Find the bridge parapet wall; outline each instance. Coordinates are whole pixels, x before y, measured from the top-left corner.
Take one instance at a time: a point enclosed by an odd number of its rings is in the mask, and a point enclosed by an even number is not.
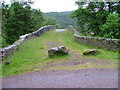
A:
[[[71,26],[68,27],[68,28],[73,34],[76,41],[80,43],[93,46],[98,48],[102,48],[115,51],[118,51],[119,47],[119,44],[120,40],[118,39],[102,38],[96,37],[85,36],[81,36],[77,34],[75,29]]]
[[[13,44],[3,48],[0,48],[0,61],[1,63],[3,59],[6,58],[14,53],[18,48],[21,43],[25,40],[36,37],[43,35],[44,33],[51,30],[56,29],[56,26],[54,25],[47,25],[49,26],[44,26],[42,27],[38,30],[28,34],[23,35],[19,37],[19,40],[15,41]]]

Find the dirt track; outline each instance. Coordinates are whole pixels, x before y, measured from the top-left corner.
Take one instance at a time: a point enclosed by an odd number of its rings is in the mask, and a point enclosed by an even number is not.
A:
[[[44,71],[32,72],[24,74],[19,75],[15,75],[7,77],[4,77],[3,80],[2,84],[3,88],[118,88],[118,71],[114,69],[84,69],[80,70],[72,70],[62,71],[58,70],[54,71]]]

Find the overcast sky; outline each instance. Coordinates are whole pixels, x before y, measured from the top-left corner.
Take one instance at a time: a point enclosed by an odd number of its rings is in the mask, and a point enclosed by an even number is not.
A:
[[[51,12],[52,11],[53,12],[58,11],[56,12],[67,11],[76,10],[77,9],[77,5],[75,5],[75,0],[35,0],[34,8],[39,8],[42,10],[40,11],[47,12]]]
[[[37,9],[37,8],[41,10],[43,12],[56,12],[69,11],[76,10],[78,8],[76,4],[75,6],[75,1],[77,0],[32,0],[34,1],[34,5],[31,6],[35,8]],[[10,0],[4,0],[8,3]]]

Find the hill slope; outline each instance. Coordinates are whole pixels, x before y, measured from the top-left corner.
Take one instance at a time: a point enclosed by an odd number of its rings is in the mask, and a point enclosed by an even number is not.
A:
[[[70,17],[70,16],[73,11],[67,11],[65,12],[55,12],[45,13],[43,14],[47,17],[52,17],[56,19],[58,24],[62,25],[61,26],[61,28],[67,28],[69,24],[70,25],[76,26],[75,25],[76,19],[74,18],[75,19],[71,18]]]

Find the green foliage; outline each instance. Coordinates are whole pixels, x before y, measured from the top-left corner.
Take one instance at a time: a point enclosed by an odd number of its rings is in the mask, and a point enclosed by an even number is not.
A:
[[[90,32],[94,32],[96,36],[103,36],[104,30],[100,28],[103,27],[104,24],[108,22],[107,19],[106,21],[108,15],[110,14],[108,13],[114,13],[118,14],[118,19],[120,16],[119,17],[120,12],[120,8],[119,10],[120,4],[120,2],[87,2],[87,5],[86,2],[82,2],[78,1],[76,3],[79,7],[78,9],[74,11],[71,15],[72,18],[75,18],[73,17],[77,18],[77,23],[80,30],[80,32],[86,33],[86,34]],[[114,30],[109,30],[111,29],[107,30],[106,30],[108,35],[105,35],[109,38],[119,38],[118,36],[119,25],[118,25],[116,26],[115,26]],[[112,29],[114,27],[110,28]],[[117,21],[116,23],[118,23]],[[106,29],[108,29],[107,27]],[[111,35],[113,36],[110,36]]]
[[[14,2],[9,5],[5,5],[5,3],[2,3],[2,30],[3,42],[2,47],[4,47],[8,45],[13,43],[15,41],[19,39],[19,36],[24,34],[33,32],[34,31],[42,26],[42,22],[44,21],[43,16],[41,11],[39,10],[32,9],[29,3],[27,2],[23,3],[19,2]]]
[[[75,26],[76,19],[74,18],[75,19],[71,18],[70,17],[70,16],[73,11],[68,11],[64,12],[56,12],[44,13],[44,14],[46,18],[51,17],[55,18],[56,19],[56,23],[57,23],[59,28],[67,28],[69,24],[70,25]]]
[[[88,27],[89,23],[86,23],[90,21],[89,13],[90,12],[86,9],[79,8],[79,9],[72,13],[71,15],[72,19],[73,17],[77,17],[77,19],[78,23],[77,23],[81,31],[82,30],[84,29],[85,31],[89,29]]]
[[[32,9],[31,15],[32,14],[31,16],[34,23],[33,22],[35,29],[35,30],[41,28],[39,27],[43,26],[43,23],[45,20],[43,16],[43,13],[38,9]]]
[[[101,26],[101,35],[104,35],[102,36],[109,38],[107,37],[114,38],[120,38],[120,26],[119,22],[120,24],[120,19],[118,15],[119,14],[114,14],[110,13],[107,17],[106,23]]]
[[[48,17],[47,19],[46,17],[45,23],[44,21],[43,25],[56,25],[56,19],[52,17]]]

